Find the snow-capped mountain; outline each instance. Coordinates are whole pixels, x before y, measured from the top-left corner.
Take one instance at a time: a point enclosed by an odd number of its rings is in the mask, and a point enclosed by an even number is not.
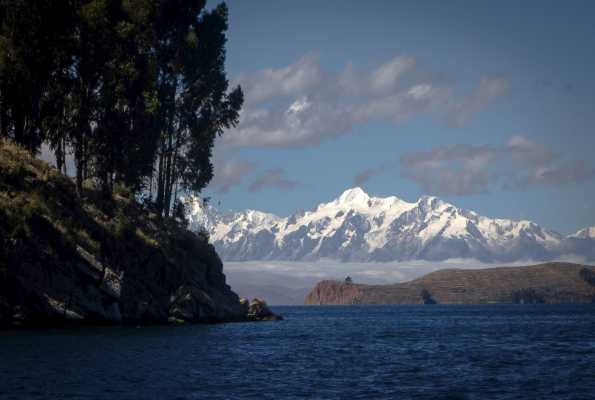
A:
[[[569,238],[580,239],[595,239],[595,227],[589,227],[580,230],[574,234],[570,235]]]
[[[224,260],[235,261],[260,260],[312,260],[327,258],[345,261],[384,261],[420,259],[429,260],[443,260],[451,258],[472,258],[488,262],[494,261],[507,262],[522,260],[548,260],[569,254],[595,258],[595,228],[588,228],[568,237],[525,220],[492,219],[467,210],[460,209],[435,197],[424,196],[412,204],[394,196],[384,198],[372,197],[357,187],[345,191],[336,200],[321,204],[314,210],[283,217],[253,210],[231,213],[221,213],[197,200],[189,201],[188,216],[193,230],[203,227],[210,233],[211,240]]]

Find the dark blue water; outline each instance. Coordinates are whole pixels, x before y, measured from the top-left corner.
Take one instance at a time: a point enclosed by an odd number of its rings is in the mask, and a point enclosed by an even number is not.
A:
[[[200,326],[131,328],[90,328],[77,330],[9,331],[0,332],[0,399],[281,399],[285,398],[372,399],[376,398],[423,399],[595,399],[595,306],[438,306],[275,307],[286,318],[285,322],[243,323]]]

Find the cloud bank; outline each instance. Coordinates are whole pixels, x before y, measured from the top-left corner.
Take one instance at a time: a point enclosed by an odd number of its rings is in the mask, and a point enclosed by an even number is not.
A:
[[[343,280],[347,276],[351,276],[356,283],[373,284],[389,284],[409,281],[438,270],[455,268],[462,269],[472,269],[491,268],[501,266],[518,266],[531,265],[538,262],[531,260],[526,260],[513,263],[501,264],[489,264],[471,259],[452,259],[441,262],[417,261],[377,263],[345,263],[329,260],[322,260],[314,262],[295,262],[273,261],[224,262],[224,271],[228,282],[234,291],[244,297],[262,297],[272,304],[303,304],[304,297],[319,281],[327,279]],[[585,259],[570,256],[555,261],[563,261],[581,263],[586,263]]]
[[[507,90],[507,80],[501,77],[484,76],[466,95],[455,96],[453,83],[434,77],[438,75],[421,70],[413,57],[398,55],[376,66],[365,69],[358,69],[352,64],[348,64],[338,71],[323,70],[318,56],[308,53],[290,65],[276,69],[267,69],[239,75],[234,83],[242,86],[245,92],[246,103],[242,111],[238,127],[227,132],[223,141],[227,146],[297,148],[315,145],[327,139],[350,133],[353,126],[373,120],[388,120],[398,124],[420,113],[429,112],[444,118],[452,125],[461,126]]]
[[[257,168],[256,164],[252,162],[234,159],[227,159],[223,154],[214,154],[213,161],[215,172],[213,180],[209,183],[209,189],[210,189],[219,194],[226,194],[232,187],[241,183],[245,177],[253,172]]]
[[[423,190],[429,193],[448,195],[467,195],[487,192],[491,187],[496,186],[510,190],[521,190],[536,186],[557,186],[582,182],[595,178],[595,167],[582,160],[567,160],[542,144],[534,142],[523,136],[513,136],[504,145],[477,145],[461,144],[435,148],[430,150],[405,154],[399,159],[405,177],[419,184]]]
[[[423,191],[430,194],[463,196],[489,192],[493,188],[508,190],[524,190],[535,186],[547,187],[559,186],[584,182],[595,178],[595,165],[583,160],[571,160],[542,144],[533,141],[527,137],[518,135],[510,138],[506,143],[499,145],[485,144],[481,145],[461,144],[437,147],[427,150],[403,154],[393,166],[385,163],[375,168],[367,168],[354,176],[354,182],[360,184],[390,169],[394,170],[399,166],[404,177],[420,185]]]
[[[283,190],[290,190],[297,186],[299,182],[286,178],[285,177],[285,171],[280,168],[276,168],[272,169],[268,169],[255,180],[252,182],[248,188],[249,191],[254,192],[260,191],[267,188],[275,188]]]
[[[277,68],[267,68],[238,75],[232,83],[241,85],[245,94],[245,103],[241,112],[238,126],[227,131],[217,143],[217,148],[227,155],[214,161],[216,181],[209,187],[219,193],[225,193],[232,187],[244,181],[257,167],[231,156],[244,148],[302,148],[318,145],[324,141],[352,133],[354,126],[377,120],[387,120],[397,125],[419,114],[430,114],[442,119],[451,126],[462,126],[491,102],[506,92],[509,83],[505,78],[494,76],[484,76],[464,95],[455,95],[455,83],[439,77],[438,73],[424,70],[419,67],[415,58],[403,55],[396,55],[376,65],[360,69],[350,62],[337,70],[324,69],[318,56],[307,53],[291,64]],[[281,171],[269,170],[263,172],[248,188],[253,192],[269,187],[285,190],[293,188],[296,182],[283,176]],[[362,182],[372,176],[373,170],[355,180]]]

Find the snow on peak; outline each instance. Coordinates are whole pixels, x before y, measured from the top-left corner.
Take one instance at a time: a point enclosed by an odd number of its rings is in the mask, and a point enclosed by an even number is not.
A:
[[[580,230],[574,234],[573,234],[569,236],[570,238],[587,239],[595,239],[595,226],[591,227],[588,227]]]
[[[261,226],[268,226],[273,225],[279,221],[280,217],[273,214],[250,209],[242,213],[237,214],[239,218],[256,227]]]
[[[192,195],[190,195],[179,198],[184,204],[186,208],[186,213],[190,223],[190,229],[195,230],[205,229],[210,230],[217,224],[218,212],[200,197]]]
[[[560,254],[573,254],[574,245],[582,245],[582,241],[573,243],[556,232],[545,229],[530,221],[489,218],[468,210],[458,208],[433,196],[422,196],[415,202],[408,202],[393,196],[385,197],[372,197],[359,187],[353,187],[345,191],[332,201],[320,204],[314,209],[284,217],[252,210],[221,214],[202,201],[194,199],[188,211],[192,229],[202,226],[209,230],[214,244],[225,260],[314,260],[322,258],[363,261],[383,261],[413,259],[423,259],[472,258],[489,261],[508,261],[520,259],[549,259]],[[568,238],[595,239],[595,226],[581,230]]]
[[[439,207],[443,205],[446,205],[446,203],[437,197],[433,196],[424,195],[423,197],[422,195],[418,201],[419,204],[428,204],[426,205],[433,207],[431,208]]]
[[[343,192],[337,201],[340,203],[367,203],[370,198],[366,192],[360,187],[354,187]]]

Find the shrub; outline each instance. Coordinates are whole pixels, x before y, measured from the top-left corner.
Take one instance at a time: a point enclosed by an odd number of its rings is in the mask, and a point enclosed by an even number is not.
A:
[[[186,215],[186,209],[185,204],[181,201],[179,200],[178,199],[174,205],[173,212],[173,217],[181,226],[185,228],[188,226],[189,222]]]
[[[206,228],[207,227],[201,226],[197,229],[196,234],[198,238],[200,242],[209,243],[210,239],[210,234]]]

